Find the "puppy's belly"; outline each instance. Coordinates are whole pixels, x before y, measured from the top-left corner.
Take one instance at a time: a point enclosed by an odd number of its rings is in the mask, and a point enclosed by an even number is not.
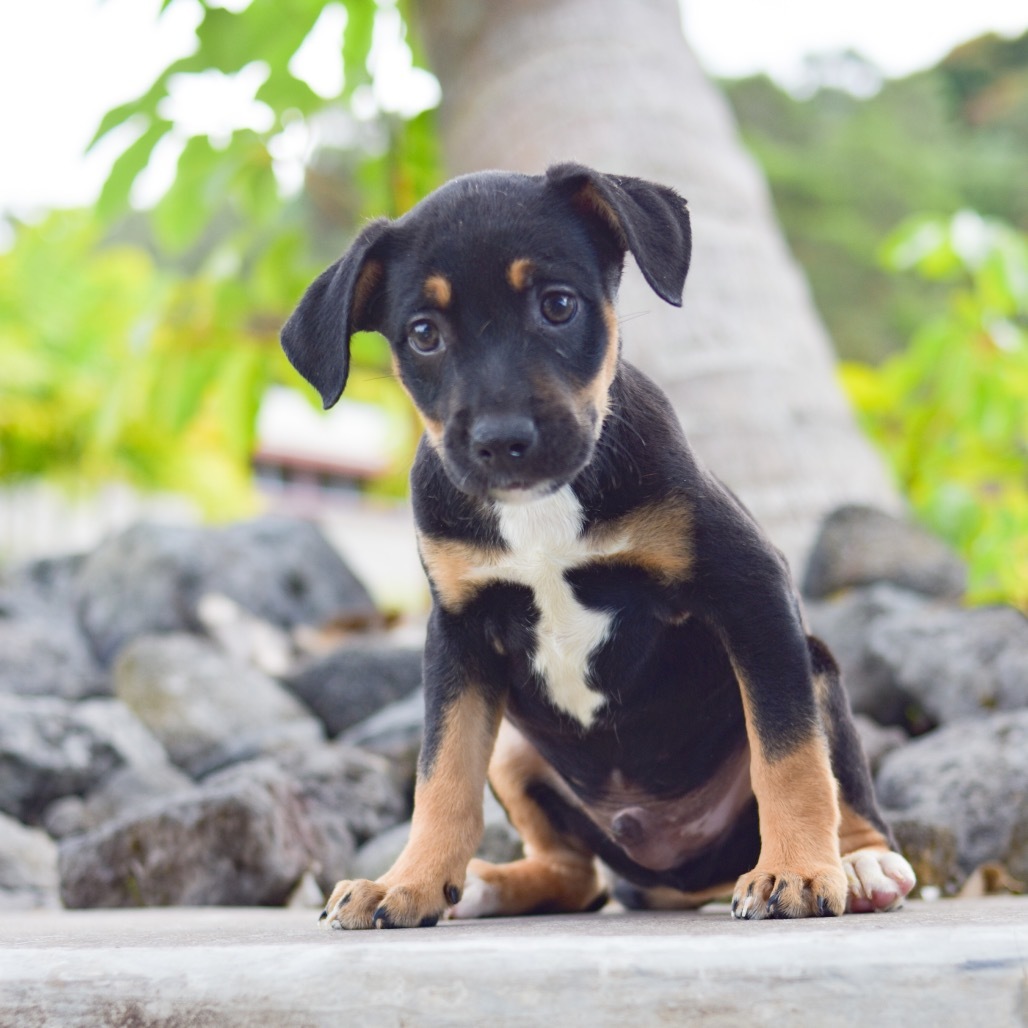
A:
[[[681,796],[670,798],[654,798],[641,787],[626,782],[617,769],[612,773],[606,790],[601,797],[585,804],[589,815],[624,851],[629,858],[642,867],[655,871],[664,871],[676,867],[725,835],[753,796],[749,771],[750,758],[749,747],[729,756],[707,782]]]

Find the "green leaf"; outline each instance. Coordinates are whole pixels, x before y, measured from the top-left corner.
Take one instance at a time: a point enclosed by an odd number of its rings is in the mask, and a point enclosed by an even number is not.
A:
[[[115,161],[96,203],[96,212],[102,220],[109,221],[120,215],[128,208],[131,189],[137,178],[147,165],[156,146],[172,128],[171,122],[155,119],[143,130],[141,134]]]

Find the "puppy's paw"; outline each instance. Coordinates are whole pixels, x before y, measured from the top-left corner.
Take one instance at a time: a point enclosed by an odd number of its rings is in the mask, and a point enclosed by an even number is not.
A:
[[[847,911],[854,913],[894,910],[901,906],[905,897],[916,883],[916,876],[909,863],[898,853],[884,849],[866,848],[842,856],[842,863],[848,882]]]
[[[434,926],[447,908],[460,899],[461,889],[455,884],[428,882],[388,883],[384,878],[374,882],[366,880],[343,880],[336,885],[319,920],[331,928],[350,929],[425,927]]]
[[[840,864],[823,864],[800,868],[766,868],[760,866],[739,878],[733,895],[732,916],[738,919],[795,918],[813,916],[837,916],[846,910],[847,878]]]

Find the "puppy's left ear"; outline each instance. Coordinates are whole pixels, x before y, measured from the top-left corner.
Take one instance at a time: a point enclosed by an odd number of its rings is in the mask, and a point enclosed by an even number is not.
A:
[[[663,300],[680,307],[691,254],[691,227],[686,201],[671,188],[637,178],[600,173],[579,164],[566,163],[552,166],[545,172],[548,182],[569,194],[573,205],[582,213],[597,219],[610,234],[622,253],[630,251],[649,285]]]
[[[342,394],[348,376],[350,336],[357,331],[377,329],[374,308],[384,278],[385,262],[383,241],[389,225],[388,219],[382,218],[368,224],[344,255],[317,278],[308,288],[297,307],[281,330],[281,345],[294,368],[319,391],[326,410],[334,405]]]

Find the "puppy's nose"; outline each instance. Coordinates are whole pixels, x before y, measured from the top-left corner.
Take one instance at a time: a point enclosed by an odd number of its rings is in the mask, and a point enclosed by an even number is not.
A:
[[[477,417],[471,426],[470,439],[471,456],[479,464],[493,468],[512,468],[531,452],[537,441],[538,436],[534,421],[526,416],[514,414],[487,414]]]

